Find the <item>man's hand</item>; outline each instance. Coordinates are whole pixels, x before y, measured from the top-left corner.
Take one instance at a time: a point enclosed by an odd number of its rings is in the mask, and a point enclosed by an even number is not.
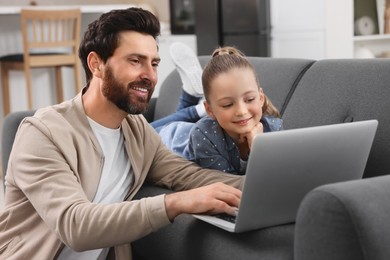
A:
[[[236,210],[239,206],[241,195],[241,191],[238,189],[222,183],[215,183],[213,184],[186,191],[184,191],[165,195],[165,203],[167,214],[170,220],[173,221],[175,217],[182,213],[195,214],[203,213],[208,214],[226,213],[231,215],[235,215]]]

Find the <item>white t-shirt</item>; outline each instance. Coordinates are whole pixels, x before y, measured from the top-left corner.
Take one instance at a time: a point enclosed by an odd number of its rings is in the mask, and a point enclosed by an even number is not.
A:
[[[98,187],[97,191],[92,202],[94,203],[107,204],[119,202],[123,201],[131,186],[133,185],[134,177],[129,159],[125,149],[122,128],[114,129],[107,128],[88,118],[90,124],[99,142],[105,157],[102,175]],[[61,260],[89,260],[94,259],[98,260],[105,259],[108,253],[109,248],[90,250],[89,251],[77,252],[68,247],[64,247],[58,259]]]

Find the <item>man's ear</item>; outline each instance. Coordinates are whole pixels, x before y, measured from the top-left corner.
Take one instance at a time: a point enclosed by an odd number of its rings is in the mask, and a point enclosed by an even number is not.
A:
[[[102,71],[101,67],[102,68],[103,63],[99,56],[96,52],[90,52],[87,58],[88,66],[91,72],[95,77],[102,78],[103,76]]]
[[[215,119],[214,114],[213,114],[211,106],[210,106],[206,100],[204,101],[203,101],[205,109],[207,113],[210,117]]]

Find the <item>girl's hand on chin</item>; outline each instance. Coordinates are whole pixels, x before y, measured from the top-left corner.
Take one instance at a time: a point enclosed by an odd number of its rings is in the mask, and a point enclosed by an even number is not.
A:
[[[252,130],[246,133],[240,135],[239,140],[240,144],[241,143],[247,142],[248,143],[248,147],[250,148],[252,144],[254,137],[258,134],[263,133],[263,126],[261,122],[258,122],[252,129]]]

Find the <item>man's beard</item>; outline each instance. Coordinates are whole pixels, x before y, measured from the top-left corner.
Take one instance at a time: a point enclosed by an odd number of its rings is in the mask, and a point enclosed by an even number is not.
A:
[[[110,67],[108,66],[105,71],[105,75],[103,81],[103,95],[120,109],[124,111],[129,114],[140,114],[146,111],[153,92],[153,87],[151,81],[147,79],[136,81],[130,82],[126,88],[116,80],[114,76]],[[129,96],[129,89],[132,88],[137,88],[135,87],[143,88],[148,90],[148,96],[145,98],[139,97]]]

